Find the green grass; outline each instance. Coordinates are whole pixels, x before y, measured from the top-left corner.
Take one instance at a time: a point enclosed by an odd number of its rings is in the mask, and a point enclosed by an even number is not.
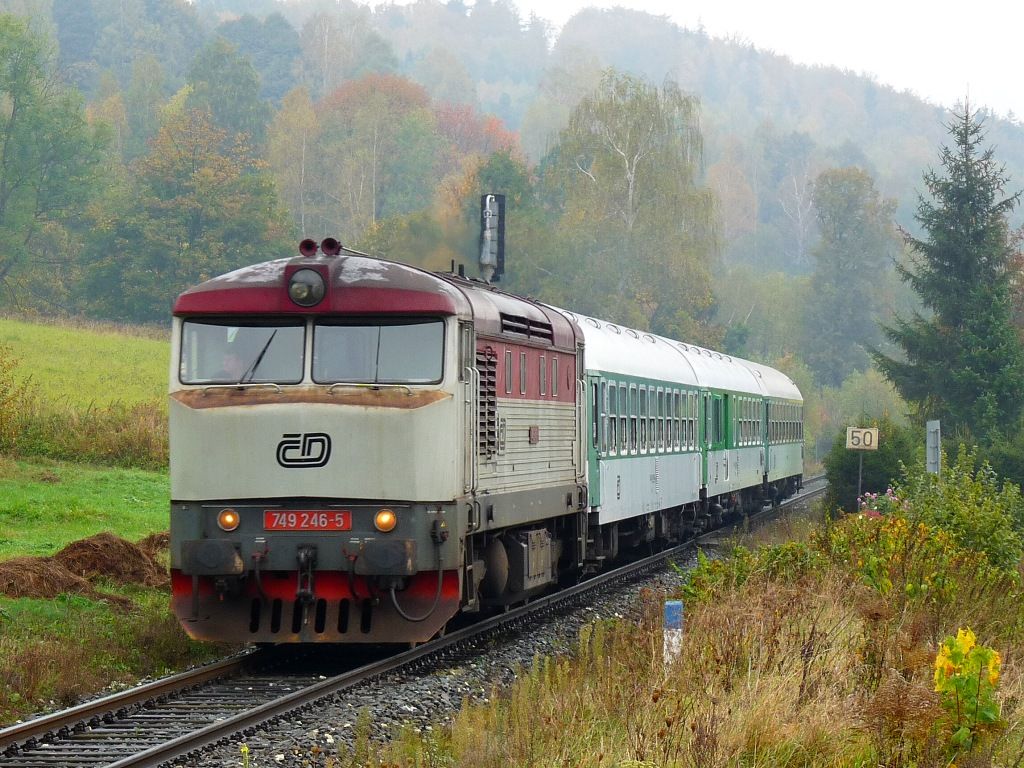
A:
[[[163,399],[167,391],[169,344],[168,338],[153,338],[153,329],[141,329],[137,332],[112,326],[42,324],[0,317],[0,345],[9,345],[19,362],[17,373],[19,377],[31,376],[32,388],[43,402],[81,407],[104,406],[117,402],[129,405]]]
[[[168,526],[168,475],[163,472],[101,468],[54,461],[22,461],[0,460],[0,560],[19,555],[50,555],[72,541],[104,531],[111,531],[124,538],[135,541],[151,533],[166,530]]]
[[[38,710],[70,705],[84,695],[92,694],[112,683],[134,684],[140,677],[160,675],[237,650],[232,647],[190,641],[168,609],[167,591],[130,586],[104,589],[132,601],[131,611],[101,600],[67,594],[51,600],[0,598],[0,726]]]

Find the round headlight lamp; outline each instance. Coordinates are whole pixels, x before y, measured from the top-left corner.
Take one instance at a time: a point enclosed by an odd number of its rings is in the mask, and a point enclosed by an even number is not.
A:
[[[240,515],[235,509],[228,508],[222,510],[217,517],[217,525],[223,530],[228,532],[236,530],[240,523]]]
[[[374,518],[374,526],[380,531],[386,533],[391,531],[397,526],[397,516],[393,510],[384,508],[378,511]]]
[[[292,275],[288,288],[289,297],[296,304],[303,307],[311,307],[319,303],[325,295],[325,283],[323,277],[318,271],[311,269],[299,269]]]

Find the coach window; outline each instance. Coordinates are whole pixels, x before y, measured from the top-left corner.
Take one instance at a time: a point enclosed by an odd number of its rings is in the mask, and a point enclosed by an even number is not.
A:
[[[558,397],[558,358],[553,356],[550,361],[551,367],[551,373],[550,380],[551,378],[552,397]]]
[[[638,451],[638,390],[636,385],[631,385],[629,392],[630,416],[630,432],[629,443],[630,451],[634,453]]]
[[[511,394],[512,390],[513,368],[513,356],[511,350],[505,350],[505,394]]]
[[[673,450],[679,450],[680,446],[681,432],[681,411],[680,392],[677,390],[672,393],[672,400],[673,404],[672,411],[673,426],[672,443]]]
[[[625,384],[619,384],[619,425],[620,451],[624,456],[628,451],[627,437],[627,424],[628,414],[627,389]]]
[[[673,391],[667,389],[666,394],[666,406],[668,411],[666,421],[666,450],[670,451],[674,449],[675,441],[675,420],[677,415]]]
[[[547,378],[546,357],[542,354],[539,359],[539,375],[540,395],[543,396],[547,394]],[[605,384],[602,384],[602,388],[604,388]]]
[[[614,382],[610,384],[607,395],[608,399],[608,434],[607,438],[608,446],[608,451],[611,455],[617,453],[618,444],[617,439],[617,394],[618,388]]]
[[[598,396],[599,392],[597,382],[592,383],[592,401],[591,405],[592,423],[592,444],[595,451],[598,449],[598,435],[599,403]]]
[[[600,399],[601,415],[600,426],[601,434],[600,439],[601,451],[602,455],[607,453],[607,408],[608,404],[607,387],[607,383],[602,381],[600,385]]]
[[[520,395],[526,395],[527,391],[527,352],[520,352],[520,368],[519,372],[520,386]]]
[[[647,391],[646,387],[640,387],[639,392],[639,425],[640,429],[639,444],[639,448],[641,452],[645,452],[647,448]]]
[[[657,392],[657,446],[660,451],[665,449],[665,422],[666,416],[664,395],[664,391],[659,388]]]
[[[692,393],[688,391],[685,393],[684,428],[684,448],[691,451],[692,423],[692,407],[693,409]]]

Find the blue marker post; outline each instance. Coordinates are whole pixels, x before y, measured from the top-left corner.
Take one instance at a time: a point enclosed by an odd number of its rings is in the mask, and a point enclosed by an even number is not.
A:
[[[667,665],[675,661],[681,653],[682,646],[684,615],[683,601],[678,600],[666,600],[664,607],[664,621],[663,662]]]

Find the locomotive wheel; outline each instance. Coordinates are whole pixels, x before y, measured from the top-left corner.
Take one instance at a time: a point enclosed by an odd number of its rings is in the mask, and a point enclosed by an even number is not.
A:
[[[506,591],[509,575],[509,565],[508,554],[501,539],[496,537],[489,542],[484,553],[485,573],[480,585],[481,594],[490,598],[498,597]]]

